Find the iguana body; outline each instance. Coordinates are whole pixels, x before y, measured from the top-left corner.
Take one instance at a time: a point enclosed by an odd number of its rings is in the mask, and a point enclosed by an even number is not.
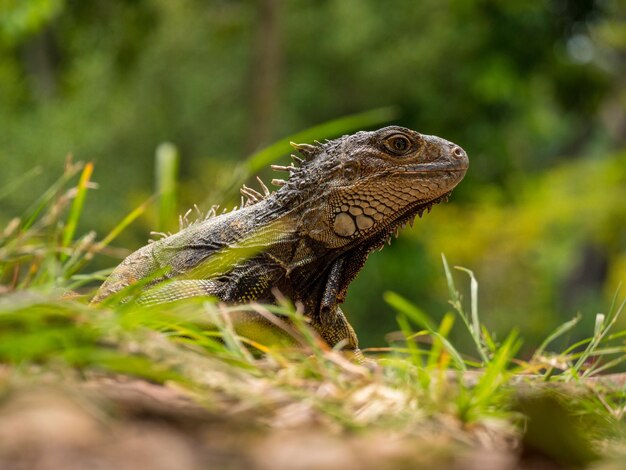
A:
[[[257,302],[275,304],[277,291],[301,307],[320,336],[332,346],[343,341],[347,348],[357,349],[356,335],[339,307],[344,300],[348,287],[372,251],[381,248],[393,233],[434,204],[446,198],[463,177],[468,167],[468,157],[460,147],[443,139],[392,126],[373,132],[361,132],[317,145],[293,144],[305,158],[296,158],[300,166],[277,167],[290,173],[288,182],[277,181],[281,189],[264,195],[245,187],[241,190],[249,199],[243,208],[191,225],[175,234],[145,246],[127,257],[103,284],[93,301],[97,302],[140,280],[164,272],[151,285],[163,280],[170,280],[147,290],[138,301],[149,303],[161,303],[199,295],[210,295],[231,303]],[[243,323],[264,320],[248,316]]]

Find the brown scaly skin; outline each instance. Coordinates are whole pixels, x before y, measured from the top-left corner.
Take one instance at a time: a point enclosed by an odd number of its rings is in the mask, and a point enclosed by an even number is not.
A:
[[[468,167],[468,156],[459,146],[438,137],[423,135],[403,127],[391,126],[372,132],[361,132],[317,145],[293,144],[305,159],[293,157],[300,165],[274,168],[291,173],[288,181],[274,180],[281,188],[271,194],[264,188],[265,196],[245,186],[241,191],[249,200],[243,208],[196,223],[175,234],[143,247],[125,259],[102,285],[92,302],[98,302],[139,280],[165,271],[138,300],[145,303],[162,303],[199,295],[213,295],[226,302],[239,303],[251,301],[275,304],[277,291],[303,308],[313,327],[328,344],[333,346],[341,342],[349,349],[358,349],[356,334],[338,306],[345,300],[347,289],[373,250],[382,248],[394,233],[435,204],[447,198],[454,187],[462,180]],[[265,324],[265,320],[255,314],[245,314],[238,320],[241,325]]]

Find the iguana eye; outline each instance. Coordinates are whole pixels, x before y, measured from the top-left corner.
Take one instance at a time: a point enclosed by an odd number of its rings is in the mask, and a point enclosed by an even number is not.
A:
[[[394,153],[402,155],[406,153],[410,149],[411,145],[410,140],[406,137],[402,135],[394,135],[386,140],[385,144],[388,149]]]

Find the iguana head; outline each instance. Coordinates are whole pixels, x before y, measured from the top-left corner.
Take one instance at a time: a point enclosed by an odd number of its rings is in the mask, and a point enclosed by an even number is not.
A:
[[[369,240],[374,245],[380,245],[402,226],[447,197],[464,176],[468,167],[468,156],[461,147],[438,137],[425,135],[403,127],[392,126],[371,132],[361,132],[317,145],[293,144],[306,157],[299,167],[278,167],[290,170],[291,176],[278,193],[298,198],[296,203],[300,233],[318,241],[330,248],[348,247]]]

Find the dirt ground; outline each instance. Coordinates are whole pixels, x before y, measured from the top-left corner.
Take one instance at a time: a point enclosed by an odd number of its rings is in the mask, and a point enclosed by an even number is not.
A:
[[[219,413],[209,407],[200,406],[183,391],[171,386],[155,384],[135,378],[104,376],[81,381],[52,379],[10,384],[0,389],[0,470],[101,469],[216,469],[303,470],[339,468],[343,470],[428,468],[467,469],[560,468],[544,460],[522,455],[519,445],[507,432],[500,435],[492,430],[475,429],[455,435],[442,431],[446,426],[427,426],[414,436],[395,432],[335,429],[304,406],[295,403],[280,410],[279,415],[270,417],[249,407],[240,407],[241,412]],[[237,408],[240,404],[223,402],[221,406]]]

